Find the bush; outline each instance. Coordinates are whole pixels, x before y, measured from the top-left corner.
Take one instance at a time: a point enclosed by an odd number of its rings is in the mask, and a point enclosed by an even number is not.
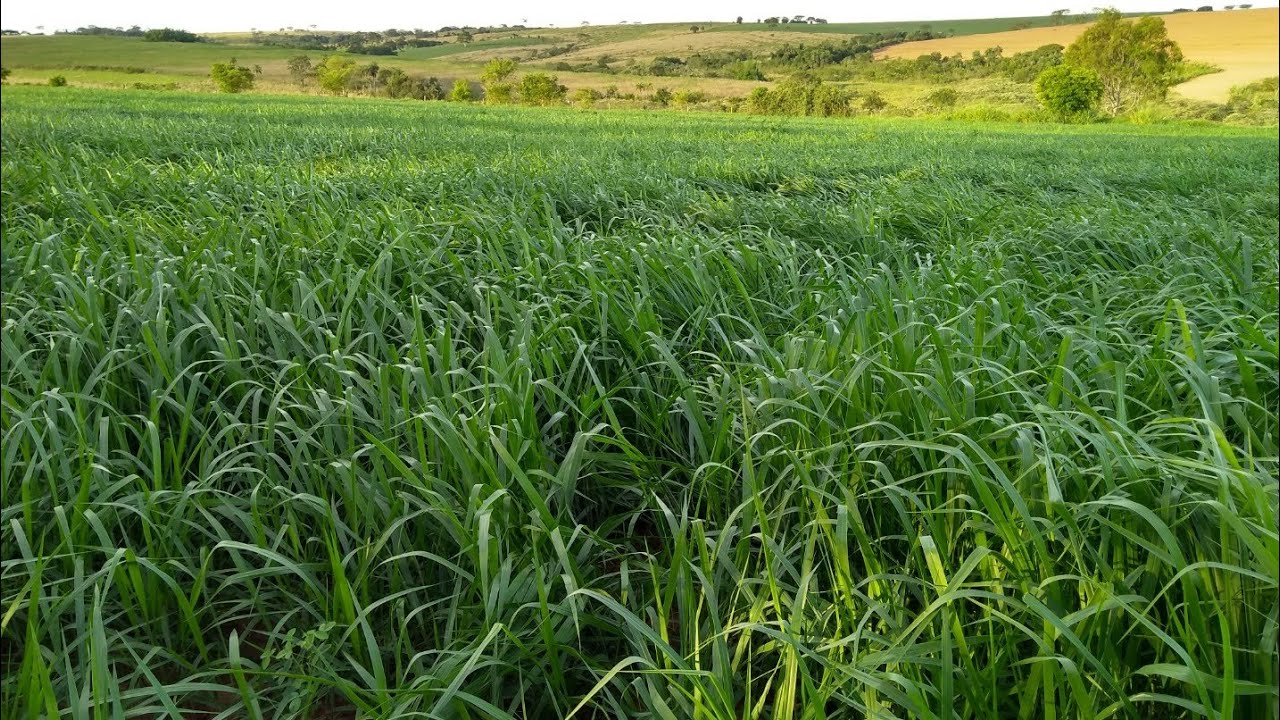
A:
[[[238,93],[251,88],[254,83],[254,73],[250,68],[237,65],[234,60],[229,63],[217,63],[212,66],[210,74],[216,86],[220,92],[231,93]]]
[[[485,67],[482,73],[481,79],[484,89],[486,104],[503,104],[512,102],[514,98],[514,86],[506,80],[515,72],[518,67],[516,61],[506,58],[498,58],[490,61]]]
[[[62,75],[56,75],[48,78],[48,85],[52,87],[64,87],[68,85],[67,79]]]
[[[589,107],[601,98],[601,94],[596,90],[589,88],[579,88],[573,92],[570,98],[572,102],[583,107]]]
[[[659,87],[652,95],[650,99],[654,102],[664,107],[670,104],[673,98],[673,94],[670,89],[663,87]]]
[[[869,112],[878,112],[887,108],[889,104],[879,92],[871,91],[863,97],[861,104],[863,108]]]
[[[0,67],[0,82],[2,82],[8,78],[11,73],[11,69]]]
[[[932,108],[937,110],[953,108],[959,100],[959,95],[954,89],[948,88],[942,88],[929,93],[924,99],[925,103]]]
[[[558,104],[564,101],[567,91],[566,87],[558,83],[558,77],[544,73],[531,73],[522,78],[520,84],[520,97],[525,104],[546,106]]]
[[[672,97],[672,102],[678,106],[685,107],[706,101],[707,97],[706,93],[700,91],[690,90],[679,90],[674,93]]]
[[[1035,93],[1041,105],[1056,117],[1063,120],[1078,118],[1092,114],[1103,94],[1103,84],[1096,73],[1091,70],[1065,65],[1058,65],[1042,72],[1035,82]]]
[[[473,98],[469,82],[463,79],[456,79],[447,97],[448,101],[459,102],[470,102]]]

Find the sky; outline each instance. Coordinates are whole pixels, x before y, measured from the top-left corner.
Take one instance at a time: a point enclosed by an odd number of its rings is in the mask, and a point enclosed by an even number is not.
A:
[[[517,24],[536,26],[576,26],[582,23],[731,21],[740,14],[748,21],[773,15],[810,15],[838,22],[925,20],[1043,15],[1063,7],[1078,13],[1092,9],[1096,3],[1073,5],[1070,0],[972,0],[963,3],[940,0],[899,0],[895,2],[856,0],[712,0],[644,0],[634,3],[614,3],[597,0],[446,2],[399,0],[377,0],[373,2],[318,2],[314,0],[218,0],[212,3],[183,0],[5,0],[0,24],[6,29],[49,32],[89,25],[107,26],[177,27],[195,32],[209,32],[315,26],[320,29],[380,30],[392,27],[436,29],[443,26]],[[1155,11],[1204,4],[1205,0],[1121,0],[1107,3],[1127,12]],[[1253,0],[1256,7],[1275,6],[1280,0]],[[1223,0],[1207,0],[1219,8]]]

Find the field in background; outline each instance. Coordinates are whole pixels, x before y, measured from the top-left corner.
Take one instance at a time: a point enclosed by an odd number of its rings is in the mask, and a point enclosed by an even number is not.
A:
[[[354,56],[358,62],[372,62],[450,81],[456,78],[478,79],[484,63],[495,57],[519,58],[526,68],[545,68],[561,62],[587,63],[604,58],[613,64],[663,55],[688,56],[697,52],[745,49],[754,53],[787,43],[812,42],[852,37],[849,33],[912,31],[927,26],[935,32],[955,32],[957,37],[903,44],[883,50],[882,57],[914,57],[932,52],[965,53],[1000,45],[1007,54],[1034,49],[1049,42],[1068,44],[1085,26],[1050,26],[1050,17],[989,20],[811,25],[712,24],[693,34],[689,24],[627,25],[502,30],[477,35],[475,42],[403,50],[399,56]],[[303,51],[252,44],[244,32],[215,35],[222,44],[147,43],[135,38],[62,36],[54,37],[5,37],[0,40],[5,66],[13,70],[13,83],[43,84],[54,72],[65,75],[72,84],[100,87],[172,87],[189,90],[210,89],[209,65],[235,57],[242,64],[261,67],[257,89],[269,92],[298,92],[289,76],[286,60]],[[1198,77],[1175,88],[1175,93],[1188,98],[1223,102],[1231,86],[1276,75],[1280,44],[1276,9],[1181,14],[1165,16],[1172,35],[1189,59],[1222,66],[1223,72]],[[569,89],[636,91],[636,85],[702,92],[713,99],[746,97],[761,82],[697,77],[662,77],[585,71],[580,65],[576,71],[555,71]],[[1000,81],[964,83],[961,96],[979,103],[1011,110],[1035,108],[1029,84],[1009,93]],[[938,87],[925,82],[864,83],[866,89],[879,91],[902,113],[924,106],[923,99]],[[574,48],[551,58],[533,59],[532,55],[549,47]],[[1032,29],[993,33],[989,32],[1030,24]],[[322,51],[305,51],[316,60],[326,54]],[[146,70],[145,75],[125,72],[126,67]]]
[[[1201,13],[1179,13],[1161,16],[1165,20],[1170,38],[1177,42],[1188,60],[1208,63],[1222,68],[1223,72],[1198,77],[1175,88],[1175,93],[1191,99],[1220,102],[1225,100],[1231,87],[1280,74],[1280,8],[1265,8]],[[935,52],[949,55],[960,53],[965,55],[998,46],[1007,54],[1028,51],[1047,44],[1069,45],[1087,27],[1086,23],[1068,26],[1050,27],[912,42],[893,46],[879,52],[877,56],[911,58]]]
[[[1277,345],[1277,146],[1275,129],[1074,127],[550,110],[370,100],[5,87],[2,100],[0,492],[1,715],[48,718],[94,707],[123,717],[778,718],[1172,718],[1189,708],[1243,718],[1275,716],[1280,543],[1276,534],[1280,372]]]

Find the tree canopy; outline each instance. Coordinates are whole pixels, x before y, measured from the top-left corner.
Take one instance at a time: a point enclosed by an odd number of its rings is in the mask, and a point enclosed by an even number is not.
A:
[[[1152,16],[1128,21],[1116,10],[1107,10],[1064,51],[1065,64],[1094,71],[1103,85],[1102,105],[1109,112],[1116,115],[1142,101],[1164,99],[1169,86],[1171,72],[1182,60],[1181,49],[1168,36],[1163,19]]]

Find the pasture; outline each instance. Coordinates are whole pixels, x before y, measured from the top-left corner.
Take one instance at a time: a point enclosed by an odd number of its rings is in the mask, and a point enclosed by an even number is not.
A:
[[[2,711],[5,717],[326,718],[1249,718],[1275,715],[1280,545],[1277,538],[1277,146],[1275,129],[985,124],[551,110],[392,101],[6,87],[3,96],[0,370]]]

